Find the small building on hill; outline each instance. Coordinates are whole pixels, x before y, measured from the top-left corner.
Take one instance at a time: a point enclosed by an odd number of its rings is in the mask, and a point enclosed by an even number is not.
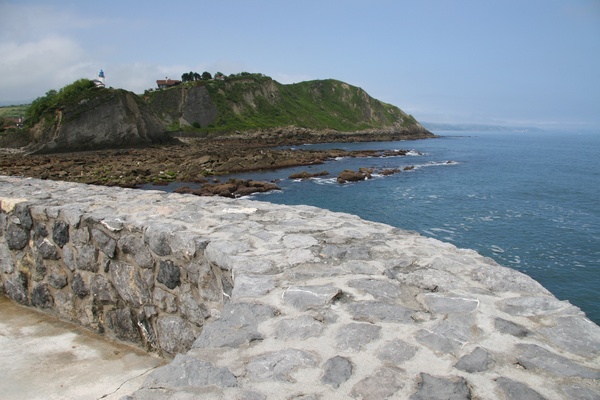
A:
[[[167,78],[163,79],[165,80],[157,80],[156,82],[159,89],[166,89],[181,84],[181,80],[174,80]]]
[[[101,69],[98,75],[98,78],[93,80],[93,84],[94,83],[96,87],[100,87],[104,88],[105,86],[105,76],[103,70]]]

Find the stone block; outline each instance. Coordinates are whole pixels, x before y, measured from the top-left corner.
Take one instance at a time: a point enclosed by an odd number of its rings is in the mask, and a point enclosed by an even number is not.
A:
[[[98,229],[92,229],[92,237],[96,242],[100,250],[110,258],[114,258],[116,249],[116,240],[104,232]]]
[[[176,296],[164,290],[159,287],[156,287],[153,292],[153,300],[154,304],[164,311],[170,313],[174,313],[178,311]]]
[[[397,300],[401,295],[401,286],[397,283],[393,282],[388,279],[357,279],[347,282],[349,286],[360,290],[371,295],[375,300]]]
[[[505,399],[508,400],[546,400],[544,397],[524,383],[520,382],[504,377],[499,377],[496,382]]]
[[[486,350],[480,347],[476,347],[471,353],[460,358],[453,367],[470,373],[481,372],[488,370],[492,365],[494,361],[490,353]]]
[[[237,303],[231,302],[226,304],[221,313],[221,318],[206,325],[197,339],[194,343],[193,348],[228,347],[235,347],[255,341],[264,339],[262,334],[258,332],[258,325],[274,316],[276,311],[270,307],[265,305],[248,303]]]
[[[600,327],[592,322],[586,319],[574,316],[566,316],[557,318],[554,325],[541,328],[538,332],[544,336],[549,342],[558,347],[573,354],[590,359],[598,357],[600,354]]]
[[[562,313],[569,309],[577,313],[582,313],[569,303],[565,301],[561,301],[549,295],[547,296],[521,296],[500,300],[496,302],[498,308],[502,311],[510,315],[517,316],[523,316],[528,317],[553,314]]]
[[[43,259],[56,260],[60,258],[59,254],[54,244],[50,242],[47,238],[41,238],[36,241],[36,247],[40,255]]]
[[[14,263],[12,258],[12,254],[4,237],[5,236],[0,236],[0,273],[8,274],[12,274],[14,270]]]
[[[26,247],[29,241],[29,230],[22,226],[23,225],[18,225],[12,222],[9,222],[6,230],[5,237],[6,241],[10,250],[20,250]]]
[[[144,241],[155,254],[159,256],[166,256],[171,254],[171,248],[170,244],[171,238],[178,228],[174,226],[165,224],[152,224],[144,231]]]
[[[411,345],[400,339],[397,339],[392,341],[385,343],[379,350],[377,354],[378,359],[384,361],[388,361],[396,365],[399,365],[409,360],[414,357],[418,349],[414,346]]]
[[[124,235],[118,240],[117,245],[120,251],[124,254],[131,256],[136,263],[142,268],[153,268],[153,259],[141,236],[130,234],[132,235]]]
[[[336,342],[338,347],[342,349],[358,351],[371,342],[380,338],[381,330],[381,326],[363,323],[349,323],[338,328],[336,336]]]
[[[61,247],[68,243],[70,238],[69,235],[69,226],[66,222],[62,221],[57,221],[53,224],[52,235],[52,239],[57,246]]]
[[[131,265],[119,262],[111,262],[109,268],[112,280],[116,290],[120,297],[128,304],[133,307],[138,307],[150,303],[150,293],[147,285],[141,274],[139,269]]]
[[[88,296],[90,292],[88,286],[84,280],[81,274],[77,273],[73,275],[73,277],[71,285],[71,288],[74,294],[78,297],[82,299]]]
[[[545,371],[555,375],[570,377],[576,377],[590,379],[600,379],[600,369],[590,368],[581,365],[572,360],[560,355],[554,353],[538,345],[521,343],[516,345],[518,353],[518,362],[527,369],[535,371]]]
[[[161,283],[165,285],[168,289],[174,289],[179,286],[181,282],[180,277],[180,271],[179,267],[174,264],[171,260],[161,260],[159,264],[159,268],[156,280]]]
[[[405,383],[403,379],[404,370],[396,367],[382,367],[369,376],[363,379],[354,385],[350,394],[351,398],[366,399],[384,399],[389,398],[394,395],[397,391],[403,388]]]
[[[91,284],[90,282],[92,297],[93,295],[94,300],[102,304],[114,304],[116,301],[116,296],[113,288],[111,284],[107,278],[102,275],[94,275],[91,279]]]
[[[364,301],[362,302],[354,302],[347,305],[347,311],[351,314],[353,319],[359,321],[363,321],[372,323],[385,322],[412,323],[413,321],[411,317],[414,311],[406,307],[397,304],[374,301]]]
[[[324,372],[320,382],[329,385],[336,389],[350,378],[353,372],[353,365],[347,358],[339,356],[335,356],[326,361],[323,367]]]
[[[274,279],[268,276],[258,276],[236,275],[232,294],[236,298],[242,298],[247,297],[254,298],[266,295],[268,293],[276,287]]]
[[[65,287],[68,283],[68,278],[65,272],[55,267],[50,269],[51,270],[48,276],[48,283],[53,287],[57,289],[61,289]]]
[[[198,326],[202,326],[204,324],[204,320],[210,316],[210,313],[206,306],[194,296],[189,284],[184,284],[181,289],[182,289],[179,297],[179,308],[181,316]]]
[[[21,202],[16,204],[12,215],[18,219],[18,224],[27,230],[31,230],[33,226],[33,222],[30,211],[29,205],[25,202]]]
[[[471,400],[471,393],[468,385],[465,379],[461,377],[438,377],[430,375],[426,373],[420,373],[420,381],[416,392],[410,396],[410,400]]]
[[[63,249],[63,261],[67,267],[71,272],[75,271],[77,266],[75,260],[75,255],[71,247],[66,245]]]
[[[219,368],[208,362],[199,360],[193,357],[181,354],[177,354],[172,362],[165,366],[157,369],[150,373],[142,387],[150,388],[159,386],[178,387],[194,387],[199,388],[212,386],[225,387],[233,387],[237,386],[237,378],[226,368]]]
[[[194,342],[195,338],[193,330],[190,324],[179,316],[171,315],[167,315],[165,316],[159,316],[157,320],[157,326],[158,342],[162,350],[172,354],[184,353],[189,350]]]
[[[139,343],[141,340],[137,326],[137,321],[135,321],[131,311],[129,308],[123,308],[106,312],[106,322],[108,327],[115,335],[119,339],[135,343]]]
[[[27,277],[24,273],[20,272],[7,279],[4,279],[4,289],[9,298],[19,303],[24,304],[28,304],[29,300],[28,293],[28,281]]]
[[[295,382],[292,373],[296,370],[303,367],[311,367],[317,364],[317,359],[311,354],[302,350],[292,349],[276,351],[260,355],[250,360],[246,366],[246,372],[252,380],[261,381],[269,380],[273,381]]]
[[[422,296],[429,311],[435,314],[464,313],[473,312],[479,305],[479,300],[470,298],[459,297],[443,293],[427,293]]]
[[[513,322],[497,317],[494,321],[494,326],[496,330],[500,332],[505,334],[509,334],[516,337],[521,338],[528,336],[532,332],[523,326]]]
[[[277,325],[275,329],[274,335],[276,339],[285,340],[295,340],[299,339],[301,340],[318,336],[322,333],[324,328],[323,323],[316,320],[312,317],[307,315],[303,315],[294,319],[285,319],[280,321]]]
[[[342,295],[341,289],[331,285],[326,285],[322,286],[292,286],[285,290],[283,297],[285,302],[300,310],[307,310],[313,308],[318,308],[323,307],[333,302]]]
[[[77,269],[97,273],[99,269],[98,258],[98,253],[97,249],[93,246],[88,244],[80,247],[75,258],[75,262]]]

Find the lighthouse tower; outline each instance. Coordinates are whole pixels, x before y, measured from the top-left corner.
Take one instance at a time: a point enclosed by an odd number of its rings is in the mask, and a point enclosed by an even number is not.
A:
[[[98,75],[98,78],[93,81],[97,88],[98,87],[105,87],[105,75],[102,69],[101,69]]]

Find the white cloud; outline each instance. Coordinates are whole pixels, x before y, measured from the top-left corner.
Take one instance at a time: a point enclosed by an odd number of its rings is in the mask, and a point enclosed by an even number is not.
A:
[[[0,43],[0,52],[3,56],[0,65],[0,91],[3,100],[7,99],[24,100],[34,98],[42,95],[49,89],[61,87],[68,83],[85,76],[89,63],[83,49],[74,41],[68,38],[59,36],[54,36],[35,41],[20,43],[14,42]]]

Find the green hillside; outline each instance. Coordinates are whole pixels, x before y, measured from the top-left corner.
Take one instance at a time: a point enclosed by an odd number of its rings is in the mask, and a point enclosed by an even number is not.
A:
[[[171,112],[176,106],[172,100],[186,97],[178,93],[196,86],[202,86],[209,92],[210,99],[218,111],[212,121],[187,121],[198,129],[200,124],[204,131],[238,131],[293,126],[316,130],[334,130],[344,132],[350,132],[379,129],[409,130],[413,128],[423,129],[412,116],[408,115],[398,108],[372,98],[362,89],[333,79],[309,81],[286,85],[279,83],[264,75],[243,73],[220,80],[213,80],[188,83],[177,87],[151,93],[148,100],[158,114]]]

